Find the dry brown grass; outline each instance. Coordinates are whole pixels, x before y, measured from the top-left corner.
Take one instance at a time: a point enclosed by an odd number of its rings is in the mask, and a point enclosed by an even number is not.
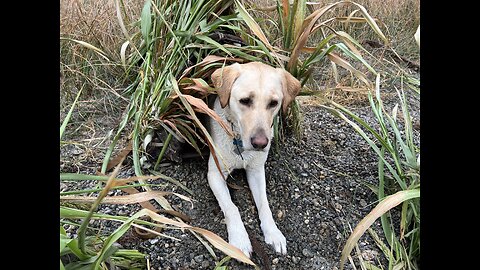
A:
[[[87,97],[109,95],[116,95],[124,80],[123,69],[116,64],[120,62],[120,48],[125,39],[121,32],[116,14],[115,0],[97,1],[60,0],[60,38],[68,38],[86,42],[101,49],[111,61],[105,61],[90,49],[69,40],[60,39],[60,70],[62,75],[61,86],[61,103],[71,103],[79,89],[84,87],[82,96]],[[127,0],[124,12],[127,27],[134,28],[133,24],[139,17],[143,1],[139,0]]]
[[[73,152],[78,154],[69,155],[68,159],[61,158],[62,168],[66,166],[65,171],[76,171],[74,167],[85,166],[89,167],[98,165],[101,156],[96,152],[103,151],[108,145],[108,140],[104,137],[109,131],[115,128],[127,103],[120,95],[126,85],[124,72],[123,68],[117,65],[120,61],[120,48],[125,39],[120,29],[115,7],[115,0],[96,1],[60,0],[60,37],[84,41],[103,50],[111,61],[104,60],[91,50],[69,40],[60,40],[60,68],[62,76],[60,83],[60,119],[63,120],[78,92],[82,88],[82,93],[67,127],[62,149],[67,153]],[[134,22],[138,20],[144,0],[125,0],[124,16],[126,27],[133,30]]]
[[[95,1],[60,0],[60,32],[62,37],[68,37],[84,41],[100,48],[107,53],[107,55],[115,60],[119,60],[119,53],[120,47],[125,39],[120,29],[116,13],[115,0]],[[127,0],[125,3],[124,15],[126,26],[132,28],[134,22],[138,20],[144,0]]]

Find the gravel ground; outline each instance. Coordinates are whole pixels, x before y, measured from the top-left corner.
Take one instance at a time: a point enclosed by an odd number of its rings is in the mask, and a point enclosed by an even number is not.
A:
[[[301,101],[304,114],[304,137],[298,142],[292,137],[287,137],[277,153],[271,151],[266,166],[267,193],[272,212],[279,228],[287,239],[287,256],[275,254],[272,248],[264,243],[256,209],[243,171],[235,171],[229,181],[241,187],[241,189],[231,189],[232,200],[238,207],[249,234],[258,241],[268,257],[267,261],[262,261],[256,253],[252,259],[264,269],[326,269],[338,269],[341,250],[352,229],[375,205],[377,197],[365,184],[377,185],[377,157],[364,140],[347,124],[331,115],[324,109],[315,105],[310,99]],[[207,160],[195,159],[172,165],[164,168],[164,174],[177,179],[194,192],[192,205],[172,196],[167,197],[173,207],[192,218],[191,225],[207,229],[227,240],[227,234],[222,213],[207,181]],[[134,248],[149,255],[151,269],[213,269],[216,262],[203,245],[189,231],[169,230],[164,232],[182,241],[177,241],[165,238],[141,240],[129,232],[119,242],[125,248]],[[359,245],[363,259],[377,265],[381,263],[385,266],[385,259],[373,240],[368,234],[360,239]],[[130,215],[139,210],[139,206],[128,206],[102,205],[100,212],[122,215]],[[350,108],[370,124],[374,123],[373,115],[367,103],[360,103]],[[408,95],[414,121],[419,123],[420,112],[419,97]],[[226,264],[232,269],[254,269],[232,259]],[[393,94],[384,100],[385,106],[391,111],[397,100]],[[165,184],[164,190],[188,194],[173,184]],[[71,148],[63,147],[61,156],[65,159],[75,154]],[[126,166],[120,176],[134,175],[133,168]],[[73,189],[74,183],[62,183],[61,190]],[[63,171],[79,171],[71,166],[63,166]],[[223,253],[215,249],[218,261],[224,257]],[[419,140],[419,124],[415,131],[415,140]],[[103,226],[114,228],[116,224],[104,222]],[[380,229],[378,221],[373,226],[379,233]],[[94,184],[84,181],[82,188]],[[348,262],[345,269],[353,269]],[[80,168],[81,172],[89,170]]]

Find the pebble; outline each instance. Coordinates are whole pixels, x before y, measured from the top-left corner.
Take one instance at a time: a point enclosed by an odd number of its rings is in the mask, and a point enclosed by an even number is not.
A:
[[[367,202],[363,199],[360,200],[360,204],[362,207],[366,207],[367,206]]]
[[[275,258],[272,260],[272,264],[277,264],[279,262],[279,258]]]
[[[151,239],[149,240],[150,244],[154,245],[154,244],[158,243],[159,239],[157,238],[153,238],[155,239]]]
[[[372,261],[376,258],[378,258],[378,254],[379,255],[377,251],[371,250],[366,250],[361,253],[363,259],[365,259],[367,261]]]
[[[194,259],[195,261],[199,263],[203,261],[204,259],[204,255],[197,255],[199,256],[195,256]]]
[[[302,254],[306,257],[313,257],[314,255],[314,253],[308,249],[306,248],[305,247],[302,251]]]
[[[74,148],[76,149],[73,149],[71,153],[74,155],[79,155],[85,152],[83,151],[85,150],[78,148]]]
[[[338,203],[335,203],[334,208],[335,206],[335,210],[340,211],[342,210],[342,205]]]
[[[282,219],[283,215],[284,217],[284,212],[282,210],[278,210],[277,213],[277,217],[278,219]]]
[[[63,192],[67,190],[68,190],[68,185],[67,185],[64,183],[60,182],[60,191]]]
[[[296,264],[299,262],[299,258],[294,256],[292,256],[292,261],[295,265]]]

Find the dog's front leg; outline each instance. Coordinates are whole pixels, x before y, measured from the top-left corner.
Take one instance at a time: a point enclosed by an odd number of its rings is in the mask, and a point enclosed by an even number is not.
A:
[[[277,227],[273,219],[271,211],[267,200],[266,187],[265,175],[264,166],[259,166],[261,167],[249,168],[246,169],[248,183],[253,196],[259,214],[259,218],[261,222],[261,227],[265,238],[265,242],[273,246],[276,252],[281,253],[285,255],[287,251],[286,246],[286,239],[282,233]]]
[[[238,209],[234,204],[231,199],[227,184],[220,173],[211,157],[210,158],[209,163],[208,180],[210,187],[214,194],[224,215],[228,233],[229,243],[238,248],[246,255],[249,257],[252,249],[248,234],[241,219]],[[226,178],[229,173],[222,172]]]

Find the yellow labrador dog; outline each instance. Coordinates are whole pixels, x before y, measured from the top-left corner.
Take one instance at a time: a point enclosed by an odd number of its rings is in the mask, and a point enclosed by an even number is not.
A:
[[[232,126],[235,136],[233,140],[226,133],[215,120],[210,120],[209,127],[214,143],[218,146],[220,154],[218,160],[220,171],[215,162],[214,157],[210,154],[208,166],[208,182],[224,214],[227,227],[229,242],[241,250],[249,257],[252,250],[251,244],[237,207],[232,202],[225,179],[233,169],[245,169],[248,183],[252,193],[258,211],[265,242],[272,245],[277,252],[283,254],[287,253],[286,239],[275,223],[267,200],[264,164],[267,158],[273,136],[273,120],[281,108],[284,112],[299,92],[301,87],[300,82],[284,69],[276,68],[257,62],[253,62],[245,64],[235,64],[216,70],[211,77],[218,94],[214,104],[214,111],[228,123]]]

